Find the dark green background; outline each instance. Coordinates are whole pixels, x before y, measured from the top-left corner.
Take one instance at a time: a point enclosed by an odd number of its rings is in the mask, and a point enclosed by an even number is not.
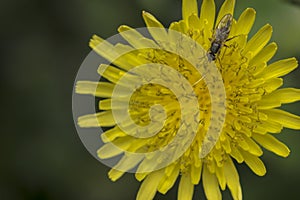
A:
[[[44,1],[36,0],[7,0],[0,3],[1,73],[1,123],[0,162],[0,200],[16,200],[20,199],[29,200],[67,199],[80,200],[117,200],[121,199],[130,200],[134,199],[139,185],[132,174],[128,174],[114,184],[107,177],[108,168],[93,158],[85,149],[76,133],[72,118],[71,99],[73,84],[77,71],[81,63],[90,50],[88,46],[89,38],[95,33],[105,38],[116,34],[117,27],[122,24],[127,24],[133,27],[140,27],[144,26],[141,16],[141,10],[152,12],[164,25],[181,18],[181,0],[78,0],[70,1],[48,0]],[[266,176],[257,178],[245,165],[238,166],[243,190],[244,199],[297,199],[300,182],[300,132],[285,129],[278,137],[288,145],[292,151],[290,156],[286,159],[280,158],[268,152],[262,157],[268,169]],[[297,0],[293,4],[283,0],[251,1],[241,1],[237,2],[235,18],[247,7],[254,7],[257,11],[257,18],[252,34],[261,26],[267,23],[273,24],[274,32],[272,39],[278,43],[279,49],[274,60],[295,56],[300,58],[300,7],[297,7]],[[291,74],[285,77],[286,87],[300,87],[300,72],[298,68]],[[176,199],[177,185],[165,196],[157,195],[154,199]],[[288,110],[300,115],[300,102],[284,107]],[[196,186],[195,199],[204,199],[202,187]],[[224,194],[224,199],[231,199],[228,190]],[[216,2],[220,7],[221,1]]]

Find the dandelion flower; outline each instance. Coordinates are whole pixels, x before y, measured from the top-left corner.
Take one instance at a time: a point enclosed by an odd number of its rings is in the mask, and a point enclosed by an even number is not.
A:
[[[229,13],[233,16],[235,0],[225,0],[215,20],[215,4],[213,0],[203,0],[199,15],[197,0],[183,0],[182,9],[182,20],[172,23],[167,30],[155,31],[151,31],[150,27],[163,28],[162,24],[150,13],[143,12],[143,18],[153,39],[147,39],[136,31],[126,32],[133,29],[124,25],[119,27],[119,31],[129,44],[109,44],[96,35],[91,39],[90,46],[99,54],[114,63],[110,65],[101,64],[98,69],[98,73],[107,80],[97,82],[87,81],[78,81],[76,87],[76,93],[93,95],[101,98],[99,102],[99,112],[79,117],[78,121],[79,127],[110,127],[100,135],[105,145],[98,150],[98,156],[103,159],[110,158],[124,153],[116,167],[110,170],[109,177],[113,182],[118,179],[128,170],[137,166],[136,179],[142,182],[137,195],[138,200],[153,199],[157,191],[164,194],[174,186],[175,182],[179,177],[178,200],[192,200],[194,191],[194,186],[202,183],[207,199],[222,199],[221,190],[229,189],[234,200],[242,199],[242,192],[238,173],[234,163],[245,163],[258,177],[266,174],[266,168],[260,157],[263,153],[262,147],[282,157],[288,157],[290,149],[276,138],[276,134],[280,133],[284,127],[292,129],[300,129],[300,117],[280,109],[281,104],[293,103],[300,100],[300,90],[293,88],[281,88],[283,81],[282,77],[297,68],[297,61],[294,57],[268,64],[278,48],[275,42],[269,43],[272,33],[272,27],[268,24],[262,27],[252,38],[247,38],[255,19],[255,10],[251,8],[246,9],[237,20],[233,19],[229,35],[225,43],[216,54],[216,59],[210,63],[215,64],[221,76],[226,96],[224,122],[220,123],[222,127],[215,127],[221,132],[212,149],[203,157],[198,155],[203,149],[203,143],[210,125],[217,114],[212,108],[212,95],[203,74],[197,72],[186,59],[180,58],[174,53],[156,49],[162,45],[161,41],[169,41],[172,36],[168,31],[174,31],[179,32],[194,41],[202,47],[205,53],[209,50],[213,33],[222,18]],[[149,63],[158,63],[170,66],[182,75],[187,80],[191,87],[187,87],[186,92],[191,88],[196,95],[198,107],[187,108],[187,113],[195,111],[189,118],[199,118],[195,134],[183,153],[177,158],[164,167],[159,167],[152,171],[149,163],[158,165],[167,157],[158,157],[153,160],[151,156],[137,157],[131,156],[130,152],[145,153],[160,150],[171,142],[176,136],[176,132],[181,128],[180,119],[184,108],[178,103],[180,99],[166,86],[152,83],[138,86],[130,97],[123,97],[120,93],[130,90],[130,85],[138,80],[137,74],[145,74],[159,76],[154,67],[145,71],[130,71],[136,66]],[[122,102],[127,98],[129,104],[126,110],[130,116],[128,123],[122,129],[116,121],[114,111],[123,109],[111,101],[117,86],[120,98],[116,101]],[[155,134],[150,137],[142,135],[150,129],[148,125],[152,121],[156,121]],[[115,60],[113,54],[130,49],[130,53],[124,55]],[[176,79],[176,73],[169,72],[170,82]],[[142,132],[134,128],[133,123],[145,128]],[[183,143],[188,142],[182,134],[179,139]],[[158,104],[163,107],[165,113],[160,113],[161,109]],[[150,48],[139,48],[145,45]],[[188,131],[186,126],[183,132]],[[128,78],[121,81],[124,76]],[[121,165],[123,170],[119,170]]]

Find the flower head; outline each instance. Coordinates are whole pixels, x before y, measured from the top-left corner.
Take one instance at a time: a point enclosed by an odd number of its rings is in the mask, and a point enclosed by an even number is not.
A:
[[[224,16],[233,16],[235,0],[225,0],[215,20],[215,5],[213,0],[203,0],[199,16],[197,0],[183,0],[182,11],[182,20],[172,23],[166,31],[163,26],[152,14],[143,11],[143,18],[153,39],[147,38],[134,29],[127,26],[120,26],[119,31],[121,35],[129,44],[111,44],[96,36],[91,39],[90,46],[99,54],[114,64],[108,65],[100,64],[98,72],[106,81],[95,82],[87,81],[77,81],[76,92],[80,94],[90,94],[101,98],[99,102],[99,112],[79,117],[78,124],[82,127],[110,127],[100,136],[105,144],[98,151],[98,156],[103,159],[113,157],[123,153],[122,158],[109,173],[110,180],[116,181],[128,170],[137,167],[136,179],[143,182],[137,195],[137,200],[153,199],[157,191],[164,194],[173,186],[177,178],[180,178],[178,193],[178,200],[192,199],[195,185],[202,183],[207,199],[222,199],[221,191],[228,187],[234,199],[242,199],[242,193],[238,174],[233,159],[238,163],[246,163],[255,174],[262,176],[266,173],[266,168],[259,157],[263,154],[262,147],[282,157],[287,157],[290,151],[286,145],[276,139],[275,135],[281,132],[283,128],[300,129],[300,117],[279,109],[282,104],[291,103],[300,100],[300,90],[292,88],[281,88],[283,81],[282,77],[298,67],[294,57],[267,64],[277,50],[275,42],[269,43],[272,33],[272,27],[268,24],[264,26],[249,40],[248,35],[255,19],[255,9],[247,8],[237,20],[233,19],[224,20]],[[229,23],[222,25],[230,29],[227,35],[219,42],[214,34],[224,21]],[[214,53],[215,59],[209,58],[207,52]],[[213,40],[218,45],[216,49],[212,49]],[[135,66],[148,65],[142,69]],[[215,66],[217,71],[212,71]]]

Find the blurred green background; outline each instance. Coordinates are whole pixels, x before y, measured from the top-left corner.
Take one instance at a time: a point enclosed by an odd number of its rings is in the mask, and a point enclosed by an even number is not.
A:
[[[107,176],[108,168],[100,163],[89,154],[82,144],[76,132],[72,118],[71,99],[74,79],[82,61],[89,52],[88,42],[90,37],[95,33],[105,38],[109,37],[117,33],[117,27],[123,23],[137,28],[144,26],[141,16],[141,10],[151,11],[166,27],[172,21],[181,19],[181,0],[79,0],[69,1],[47,0],[43,1],[35,0],[1,0],[0,5],[1,63],[1,110],[0,175],[0,200],[48,200],[52,199],[95,200],[133,200],[140,185],[132,174],[128,174],[115,183],[111,182]],[[297,199],[300,182],[300,132],[286,129],[278,137],[290,147],[291,155],[285,159],[280,158],[268,152],[264,154],[263,158],[268,170],[265,177],[257,177],[244,165],[238,166],[243,190],[244,199]],[[251,35],[266,23],[270,23],[274,29],[272,40],[277,42],[279,47],[278,52],[273,60],[294,56],[300,59],[300,12],[299,1],[272,0],[264,1],[259,0],[245,1],[239,0],[236,6],[235,18],[247,7],[254,7],[257,12],[257,19]],[[290,87],[300,87],[300,70],[298,69],[291,74],[285,77],[285,86]],[[164,196],[157,194],[155,200],[176,199],[176,195],[178,183],[175,187]],[[300,115],[300,102],[285,106],[285,109]],[[204,199],[202,186],[196,186],[195,199]],[[226,190],[223,194],[224,199],[232,199]],[[216,1],[218,8],[222,1]]]

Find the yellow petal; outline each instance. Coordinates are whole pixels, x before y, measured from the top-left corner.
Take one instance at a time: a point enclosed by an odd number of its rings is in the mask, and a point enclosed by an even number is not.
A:
[[[235,4],[235,0],[225,0],[225,1],[222,5],[219,12],[216,22],[215,27],[217,26],[220,21],[226,14],[230,14],[233,15]]]
[[[144,36],[134,29],[125,25],[123,25],[119,27],[118,31],[119,31],[121,36],[130,44],[137,49],[148,48],[158,48],[158,45],[152,40],[145,38]]]
[[[152,139],[146,138],[142,138],[135,140],[132,142],[131,141],[130,147],[126,150],[129,152],[136,152],[143,153],[147,150],[141,149],[145,146],[147,146],[151,140]]]
[[[262,134],[263,135],[267,133],[267,132],[266,128],[261,126],[262,125],[257,125],[253,128],[253,132],[255,133]]]
[[[111,44],[107,41],[103,39],[96,35],[93,35],[89,43],[89,46],[96,52],[100,55],[107,59],[107,60],[111,61],[115,60],[116,57],[118,57],[118,54],[115,53],[114,45]]]
[[[297,68],[298,64],[297,60],[294,58],[290,58],[282,60],[281,60],[271,64],[267,67],[260,73],[258,77],[261,77],[265,79],[268,79],[276,77],[280,77],[285,75]]]
[[[143,10],[142,15],[147,26],[147,27],[151,27],[164,28],[164,26],[151,14],[145,11],[144,12]]]
[[[267,64],[266,62],[262,62],[256,65],[249,66],[250,70],[252,68],[253,71],[252,72],[253,76],[256,76],[260,73],[266,68]]]
[[[275,91],[268,96],[272,96],[277,99],[280,99],[280,102],[283,103],[292,103],[300,100],[300,89],[292,88],[283,88],[285,89],[280,89]]]
[[[240,147],[245,150],[248,151],[250,147],[249,146],[245,139],[243,138],[247,138],[247,136],[243,137],[243,135],[239,140],[238,144],[239,146]]]
[[[109,177],[112,181],[116,181],[118,179],[122,176],[124,172],[127,172],[133,168],[142,160],[144,156],[140,154],[134,154],[126,153],[119,162],[115,165],[113,169],[111,169],[109,173],[108,172]]]
[[[279,141],[273,136],[269,134],[262,135],[256,134],[254,134],[253,137],[259,144],[268,150],[278,155],[283,157],[287,157],[289,155],[290,151],[288,147],[286,145]]]
[[[127,135],[117,126],[115,126],[115,127],[108,130],[101,134],[101,138],[104,143],[106,143],[110,141],[111,142],[115,140],[115,139],[119,137],[123,137]]]
[[[215,175],[209,172],[209,171],[205,164],[203,168],[203,186],[205,193],[206,196],[208,200],[221,200],[222,198],[222,196],[219,188],[218,181]]]
[[[154,16],[147,12],[143,11],[143,18],[148,28],[149,26],[150,28],[148,29],[152,37],[158,42],[164,42],[168,41],[168,36],[167,32],[164,27]],[[159,29],[151,29],[152,28],[150,27],[155,27]]]
[[[230,157],[228,157],[228,158],[224,164],[224,168],[223,166],[224,172],[224,176],[225,176],[228,187],[230,189],[232,196],[234,200],[241,200],[242,198],[242,193],[240,184],[239,177],[238,173]]]
[[[275,99],[269,99],[266,98],[262,99],[258,102],[257,107],[259,109],[263,109],[261,110],[268,109],[279,107],[281,106],[281,102]]]
[[[111,181],[115,181],[119,179],[125,172],[121,171],[119,171],[113,168],[114,169],[111,169],[108,174],[108,175],[111,180]]]
[[[206,25],[206,29],[211,33],[213,29],[214,25],[216,10],[215,5],[215,1],[213,0],[203,0],[202,3],[200,15],[200,23],[201,23],[203,27],[205,23]]]
[[[280,107],[282,103],[283,104],[288,103],[292,103],[300,100],[300,89],[290,88],[286,88],[282,89],[279,89],[267,95],[263,96],[263,97],[258,103],[258,108],[261,109],[267,109],[276,107]]]
[[[216,170],[216,175],[220,186],[223,191],[226,189],[226,179],[224,175],[224,167],[217,167]]]
[[[250,60],[249,65],[250,66],[255,65],[259,65],[260,63],[267,62],[273,57],[277,50],[277,45],[274,41],[263,48],[255,57]]]
[[[203,31],[202,29],[201,36],[203,33],[203,41],[204,43],[202,44],[204,49],[206,49],[206,50],[211,46],[211,42],[213,31],[214,30],[210,27],[214,25],[213,24],[209,24],[205,18],[205,20],[203,26],[200,27],[203,27]]]
[[[97,151],[98,158],[99,157],[101,159],[105,159],[113,157],[118,155],[124,152],[123,150],[112,143],[108,143],[104,145]]]
[[[147,176],[147,175],[151,173],[149,172],[146,172],[142,173],[135,173],[135,178],[139,181],[140,181],[144,180]]]
[[[283,85],[283,79],[281,78],[274,78],[266,80],[264,84],[262,86],[267,93],[273,92],[273,91],[277,89],[281,86]]]
[[[198,17],[198,7],[197,0],[183,0],[182,3],[182,17],[184,20],[188,20],[189,16],[193,15],[191,14],[196,14]]]
[[[206,164],[206,166],[210,173],[215,174],[215,169],[217,166],[215,161],[213,160],[209,162]]]
[[[169,29],[182,33],[187,33],[188,27],[187,29],[187,24],[183,21],[179,21],[181,22],[175,22],[171,23],[170,27],[169,28]],[[173,34],[174,36],[174,33],[172,31],[168,33],[170,34],[168,35],[172,35]],[[175,34],[175,35],[174,38],[178,38],[178,34]],[[175,40],[170,40],[173,41]]]
[[[113,83],[117,83],[117,82],[125,73],[124,71],[112,66],[104,64],[100,64],[97,70],[98,74],[102,76],[106,79],[112,82]]]
[[[241,151],[242,154],[245,160],[245,162],[252,171],[259,176],[261,176],[265,175],[266,171],[266,169],[263,163],[258,157],[251,154],[245,151]]]
[[[111,110],[111,106],[112,102],[111,101],[113,100],[109,99],[102,99],[104,100],[100,100],[99,105],[98,109],[99,108],[101,110]]]
[[[126,39],[131,45],[136,47],[135,45],[136,41],[138,41],[143,38],[144,38],[144,36],[134,29],[133,29],[130,27],[126,25],[121,25],[118,29],[118,31],[124,39]],[[127,31],[127,35],[126,33]],[[128,34],[129,33],[131,34]]]
[[[222,146],[224,149],[226,153],[230,153],[231,152],[230,141],[227,139],[225,139],[223,143],[222,141]]]
[[[249,88],[253,88],[253,89],[258,87],[265,83],[265,80],[262,78],[258,78],[260,79],[254,79],[250,82],[247,84],[248,89]]]
[[[267,24],[258,31],[250,40],[247,44],[243,52],[244,55],[246,55],[249,51],[252,52],[252,56],[254,56],[267,44],[270,39],[272,35],[272,26],[271,26],[268,24]]]
[[[78,117],[78,125],[81,127],[107,127],[115,125],[116,123],[114,119],[113,115],[111,111],[105,111],[94,114],[90,114]]]
[[[238,148],[232,145],[231,146],[231,150],[230,154],[238,163],[242,163],[244,160],[244,159]]]
[[[128,99],[123,97],[118,96],[118,98],[114,100],[113,109],[112,106],[112,99],[101,99],[99,103],[99,107],[97,107],[101,110],[110,110],[114,109],[115,110],[119,110],[127,108],[126,106],[126,102],[128,102]],[[116,95],[117,97],[117,94]]]
[[[131,46],[118,43],[117,43],[112,51],[114,51],[114,53],[109,53],[114,56],[112,58],[115,60],[111,60],[115,65],[122,69],[124,69],[127,71],[135,67],[140,65],[145,64],[145,60],[144,60],[139,57],[138,56],[138,52],[132,47]],[[103,49],[101,50],[103,51],[107,51],[109,50]]]
[[[247,35],[250,31],[252,27],[255,20],[255,16],[256,14],[255,10],[251,8],[247,8],[240,16],[237,22],[235,32],[234,34],[238,36],[239,35]]]
[[[75,91],[76,93],[81,94],[87,94],[92,95],[98,97],[111,97],[114,87],[114,86],[112,83],[104,82],[83,81],[78,81],[76,84]]]
[[[243,137],[245,141],[248,145],[249,148],[248,151],[249,152],[254,155],[256,156],[260,156],[264,153],[263,152],[260,146],[255,143],[257,142],[255,142],[250,138],[246,136],[243,136]]]
[[[137,195],[136,200],[152,200],[154,197],[156,193],[158,185],[160,181],[164,174],[164,172],[163,170],[159,170],[153,172],[148,175],[141,185]]]
[[[252,133],[251,129],[250,129],[247,127],[243,126],[241,130],[240,129],[241,134],[242,132],[244,136],[248,138],[249,137],[251,137]]]
[[[175,183],[180,171],[179,170],[179,165],[174,165],[174,167],[171,173],[170,174],[170,175],[165,174],[164,178],[161,180],[158,186],[158,191],[163,194],[166,194],[168,190],[169,191],[172,188]]]
[[[262,127],[268,132],[273,133],[280,133],[282,131],[283,127],[280,123],[275,122],[268,120],[269,121],[264,121],[259,125]]]
[[[188,22],[189,28],[194,30],[195,33],[196,29],[201,29],[202,28],[200,22],[200,20],[197,15],[193,14],[188,18]],[[196,30],[198,31],[200,30]]]
[[[97,53],[103,57],[117,66],[123,69],[128,70],[132,68],[141,64],[143,64],[141,62],[134,53],[134,49],[130,46],[118,43],[115,46],[111,44],[107,41],[95,35],[94,35],[90,41],[89,46]],[[126,53],[126,52],[130,52],[131,53]]]
[[[285,127],[293,129],[295,129],[299,130],[300,128],[300,117],[298,116],[285,111],[276,109],[271,109],[269,110],[263,110],[264,113],[267,114],[268,118],[268,120],[276,122],[281,124]]]
[[[175,169],[176,167],[177,169],[178,165],[175,161],[175,163],[168,165],[165,169],[165,173],[167,176],[171,176],[171,175]]]
[[[98,45],[101,43],[104,43],[101,45],[107,45],[107,47],[111,48],[114,46],[112,45],[105,40],[100,37],[96,35],[93,35],[89,42],[89,46],[93,49]]]
[[[219,151],[220,147],[220,143],[219,140],[216,144],[216,148],[218,148],[214,151],[213,156],[215,161],[217,165],[217,167],[215,168],[222,167],[223,165],[223,159],[224,161],[223,155],[224,155],[223,151]]]
[[[200,161],[200,165],[201,166],[197,167],[193,164],[191,167],[191,175],[190,173],[191,177],[191,182],[195,185],[197,185],[199,183],[201,175],[202,169],[202,164]]]
[[[274,133],[280,133],[282,130],[283,126],[280,124],[276,122],[269,120],[267,121],[263,121],[259,124],[256,125],[256,128],[253,129],[253,132],[256,133],[263,135],[267,133],[267,132]]]
[[[193,199],[194,185],[193,183],[192,185],[190,174],[186,173],[185,173],[181,175],[181,177],[178,190],[178,200],[191,200]]]
[[[151,154],[151,155],[145,158],[139,165],[137,171],[137,173],[149,172],[153,171],[159,167],[158,165],[160,164],[159,159],[158,161],[157,157],[153,156],[153,154]],[[152,149],[148,150],[151,151],[151,150]]]

